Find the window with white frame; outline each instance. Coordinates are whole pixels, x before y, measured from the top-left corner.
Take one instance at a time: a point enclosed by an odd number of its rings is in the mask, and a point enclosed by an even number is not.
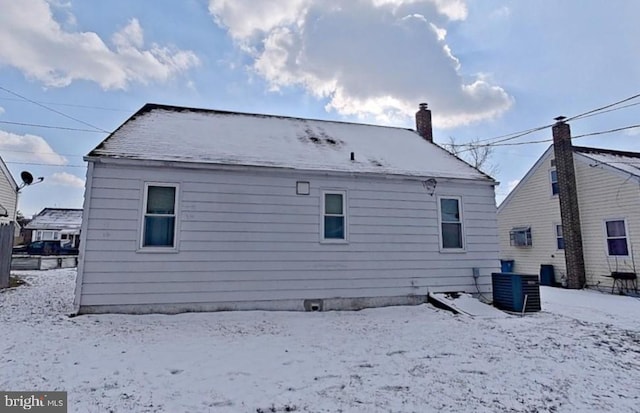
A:
[[[605,221],[605,227],[608,255],[611,256],[629,256],[626,228],[626,224],[624,219],[620,219],[618,220],[611,220]]]
[[[463,237],[463,226],[461,206],[461,202],[460,198],[450,198],[439,198],[441,242],[442,249],[449,250],[461,250],[464,248]]]
[[[346,191],[323,191],[322,209],[323,213],[322,222],[322,236],[323,240],[346,240]]]
[[[177,192],[178,186],[175,184],[154,184],[145,184],[144,212],[142,236],[142,247],[175,247],[176,217],[176,208]]]
[[[550,171],[550,175],[551,191],[552,195],[556,195],[559,193],[558,180],[557,172],[554,168]]]
[[[518,247],[532,247],[532,238],[531,227],[513,227],[510,232],[510,245]]]
[[[36,234],[36,240],[57,240],[58,238],[58,233],[55,231],[44,231],[38,230]]]
[[[565,248],[563,233],[563,229],[562,225],[557,225],[556,223],[555,227],[556,239],[556,245],[558,250],[564,250]]]

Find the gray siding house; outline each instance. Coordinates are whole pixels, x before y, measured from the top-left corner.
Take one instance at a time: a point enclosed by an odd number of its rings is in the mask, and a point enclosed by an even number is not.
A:
[[[493,190],[496,182],[431,142],[431,114],[424,103],[416,115],[418,132],[409,129],[147,104],[87,155],[88,167],[75,303],[78,313],[124,312],[133,313],[268,309],[273,310],[332,310],[424,302],[429,292],[458,291],[490,293],[490,273],[499,269],[496,209]]]
[[[17,209],[18,187],[15,181],[3,160],[0,157],[0,224],[6,223],[15,222]]]

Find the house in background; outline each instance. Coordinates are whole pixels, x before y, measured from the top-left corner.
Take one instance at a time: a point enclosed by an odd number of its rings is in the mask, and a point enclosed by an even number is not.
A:
[[[347,309],[424,302],[429,292],[456,291],[491,293],[490,274],[499,267],[494,180],[432,143],[431,113],[423,103],[416,115],[417,130],[349,123],[146,104],[85,157],[88,167],[75,304],[79,313],[120,312],[133,313],[231,310],[236,309],[308,310]]]
[[[25,230],[31,233],[30,241],[53,240],[59,240],[62,245],[69,244],[74,247],[78,247],[80,240],[80,232],[82,221],[83,209],[53,208],[44,208],[25,226]]]
[[[18,186],[1,157],[0,158],[0,224],[14,222],[16,221],[17,203],[18,193]]]
[[[586,147],[570,146],[573,153],[573,163],[586,281],[587,286],[613,287],[612,273],[636,273],[640,264],[640,196],[640,153]],[[563,283],[566,275],[565,242],[558,195],[559,190],[554,147],[550,146],[501,204],[498,209],[499,236],[501,249],[500,258],[504,260],[514,260],[514,272],[539,274],[542,265],[553,265],[556,282]]]

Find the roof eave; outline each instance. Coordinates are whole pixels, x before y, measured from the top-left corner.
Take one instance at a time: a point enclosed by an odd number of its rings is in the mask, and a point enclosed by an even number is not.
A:
[[[404,174],[385,172],[351,171],[347,171],[320,169],[309,169],[281,166],[277,166],[234,164],[207,162],[194,162],[174,160],[157,160],[151,159],[129,158],[101,155],[90,155],[83,157],[84,161],[102,164],[159,167],[175,167],[189,169],[225,170],[234,171],[263,171],[286,172],[296,171],[301,173],[320,174],[331,176],[368,176],[389,179],[410,179],[414,180],[426,178],[432,178],[455,181],[478,182],[494,186],[499,184],[499,182],[485,174],[481,177],[473,178],[468,178],[445,175],[440,175],[436,173],[430,174]]]

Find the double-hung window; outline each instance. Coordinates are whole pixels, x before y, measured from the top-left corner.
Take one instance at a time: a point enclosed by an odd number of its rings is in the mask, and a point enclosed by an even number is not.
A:
[[[564,250],[565,246],[563,234],[563,229],[562,225],[555,225],[556,239],[557,249],[560,250]]]
[[[439,198],[440,231],[441,239],[441,249],[451,251],[460,250],[464,250],[463,235],[463,225],[461,205],[461,199],[456,197],[446,198]]]
[[[346,241],[347,237],[346,226],[346,191],[323,191],[322,210],[322,240],[327,241]]]
[[[609,220],[605,221],[605,227],[608,255],[611,256],[629,256],[625,219],[620,219],[618,220]]]
[[[551,194],[555,196],[559,193],[558,181],[558,177],[556,169],[552,169],[550,172]]]
[[[162,184],[150,183],[145,185],[144,210],[143,224],[141,246],[146,247],[175,248],[176,244],[176,210],[178,186],[175,184]]]

